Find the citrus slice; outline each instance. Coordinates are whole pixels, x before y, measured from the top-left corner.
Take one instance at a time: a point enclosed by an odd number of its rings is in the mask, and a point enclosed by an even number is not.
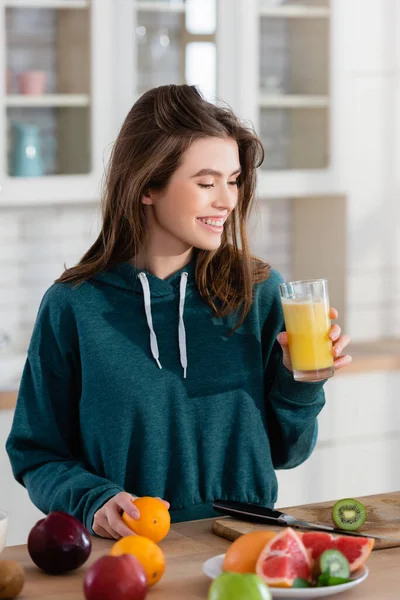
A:
[[[262,551],[257,561],[256,568],[256,572],[270,587],[292,587],[294,581],[299,578],[311,581],[311,562],[310,557],[299,536],[292,528],[288,527],[267,543],[266,547]]]
[[[335,549],[341,552],[347,559],[349,563],[351,573],[358,569],[362,565],[363,565],[369,556],[374,546],[374,538],[358,537],[342,535],[336,535],[320,532],[301,532],[299,534],[305,547],[309,552],[312,563],[318,562],[321,555],[325,550]]]

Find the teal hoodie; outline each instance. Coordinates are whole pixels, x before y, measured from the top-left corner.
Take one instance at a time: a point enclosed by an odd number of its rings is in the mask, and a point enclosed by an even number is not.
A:
[[[275,338],[284,328],[278,285],[283,278],[273,269],[268,279],[254,286],[253,306],[239,329],[232,334],[238,315],[218,319],[202,300],[195,286],[194,261],[163,281],[124,262],[77,287],[65,283],[52,285],[42,300],[24,367],[12,429],[6,445],[15,478],[26,487],[32,501],[44,514],[59,509],[78,517],[91,531],[95,512],[109,499],[122,490],[138,496],[158,496],[170,501],[172,522],[217,516],[211,505],[215,499],[227,499],[273,507],[278,495],[275,469],[288,469],[300,464],[311,454],[317,439],[317,416],[325,402],[321,383],[297,383],[283,365],[281,349]]]

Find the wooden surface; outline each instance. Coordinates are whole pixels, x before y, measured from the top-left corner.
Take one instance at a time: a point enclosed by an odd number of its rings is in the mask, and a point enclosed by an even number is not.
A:
[[[339,371],[336,376],[344,376],[356,373],[362,373],[376,371],[391,371],[400,370],[400,339],[387,339],[378,341],[359,343],[351,343],[348,348],[348,352],[353,356],[353,362],[349,366]]]
[[[334,377],[341,377],[352,374],[376,371],[389,371],[400,370],[400,339],[390,339],[373,342],[357,343],[352,343],[348,349],[353,358],[352,364],[338,372]],[[0,410],[5,410],[14,408],[17,400],[17,390],[13,391],[0,391]]]
[[[0,410],[7,410],[12,409],[15,407],[17,398],[17,392],[15,391],[3,391],[1,392],[0,393]]]
[[[359,532],[369,534],[396,538],[395,542],[380,539],[375,541],[374,550],[385,548],[400,547],[400,491],[386,494],[357,498],[366,506],[367,514],[367,520]],[[229,517],[214,520],[213,527],[214,533],[232,541],[241,535],[253,531],[263,529],[282,531],[282,526],[273,526],[242,521]],[[284,508],[283,511],[297,518],[317,524],[332,526],[331,512],[334,501],[310,505]]]
[[[159,544],[166,555],[166,571],[164,577],[150,591],[146,600],[206,600],[211,581],[202,573],[202,564],[206,559],[225,552],[230,543],[212,533],[213,519],[176,524],[166,538]],[[113,541],[94,538],[92,554],[85,565],[76,571],[62,576],[50,576],[43,573],[31,562],[25,546],[6,547],[0,558],[19,560],[25,568],[26,580],[24,589],[18,600],[84,600],[82,589],[82,582],[85,570],[95,560],[109,551]],[[393,548],[372,553],[367,562],[370,574],[367,580],[349,592],[340,595],[340,600],[399,600],[399,585],[398,570],[400,562],[400,548]]]

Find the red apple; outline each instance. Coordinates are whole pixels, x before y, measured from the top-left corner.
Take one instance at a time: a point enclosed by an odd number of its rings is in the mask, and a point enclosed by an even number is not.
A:
[[[147,579],[145,571],[139,560],[129,553],[119,556],[104,555],[92,564],[85,574],[83,586],[86,600],[144,600],[146,596],[148,589]]]
[[[28,551],[34,563],[41,569],[50,574],[58,574],[75,569],[83,565],[91,553],[91,541],[89,533],[82,523],[72,516],[64,512],[54,511],[45,518],[38,521],[31,530],[28,537]]]

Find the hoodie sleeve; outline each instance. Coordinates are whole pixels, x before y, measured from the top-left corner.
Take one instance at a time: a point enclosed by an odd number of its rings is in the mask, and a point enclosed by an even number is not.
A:
[[[262,331],[263,347],[270,349],[265,367],[265,396],[267,423],[273,464],[275,469],[287,469],[295,467],[302,463],[310,456],[316,445],[318,433],[317,417],[325,403],[325,396],[323,388],[324,382],[306,383],[295,381],[291,372],[282,363],[282,349],[276,340],[277,334],[285,330],[278,285],[282,280],[280,274],[275,271],[271,277],[272,281],[269,303],[270,310]]]
[[[108,499],[123,490],[110,481],[91,472],[84,463],[82,456],[79,422],[79,373],[76,367],[77,361],[70,346],[71,340],[61,338],[59,325],[70,317],[49,299],[45,297],[39,312],[21,381],[12,427],[6,445],[14,476],[18,482],[25,486],[33,503],[45,514],[55,510],[62,510],[74,516],[84,523],[91,533],[94,514]],[[41,349],[46,352],[46,358],[37,353]],[[48,360],[51,354],[57,367]],[[73,325],[67,329],[73,333]]]

